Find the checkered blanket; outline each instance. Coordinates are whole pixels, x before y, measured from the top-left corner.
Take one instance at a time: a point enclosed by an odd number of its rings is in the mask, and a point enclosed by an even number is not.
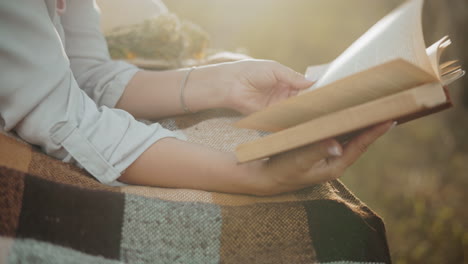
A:
[[[0,263],[391,263],[382,220],[354,196],[338,181],[321,184],[298,192],[270,197],[259,197],[190,190],[142,187],[138,186],[111,187],[100,184],[84,171],[72,165],[55,160],[27,145],[0,133]],[[212,126],[200,117],[162,122],[168,127],[179,129],[192,141],[197,141],[199,128]],[[223,149],[236,145],[225,126],[218,126],[221,130],[211,130],[218,137],[216,145]],[[254,136],[253,132],[245,132],[244,140]]]

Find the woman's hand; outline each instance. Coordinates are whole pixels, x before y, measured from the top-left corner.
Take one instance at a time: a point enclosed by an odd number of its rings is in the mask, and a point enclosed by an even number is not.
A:
[[[393,122],[389,122],[376,126],[360,134],[343,147],[339,143],[334,140],[328,140],[275,156],[265,161],[260,161],[243,164],[243,173],[249,175],[252,182],[252,186],[255,186],[252,193],[256,195],[271,195],[298,190],[319,183],[339,178],[349,166],[353,164],[367,149],[372,143],[394,126]]]
[[[234,62],[217,64],[199,67],[192,72],[186,86],[185,93],[186,103],[191,110],[196,111],[212,108],[227,108],[235,110],[244,114],[248,114],[262,109],[270,105],[297,94],[301,90],[310,87],[313,83],[305,79],[304,76],[283,65],[273,61],[259,60],[250,59]]]
[[[221,65],[226,74],[225,78],[231,78],[231,85],[227,86],[225,104],[230,108],[238,111],[244,114],[248,114],[262,109],[266,107],[295,95],[301,90],[309,87],[314,83],[307,80],[303,75],[298,73],[293,70],[274,61],[258,60],[246,60],[237,62]]]

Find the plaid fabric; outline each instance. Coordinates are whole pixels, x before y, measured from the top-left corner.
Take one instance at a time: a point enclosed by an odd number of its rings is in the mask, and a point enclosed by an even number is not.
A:
[[[338,181],[321,184],[298,192],[270,197],[259,197],[190,190],[156,188],[133,186],[111,187],[100,184],[84,171],[74,166],[57,161],[10,137],[0,134],[0,263],[391,263],[383,224],[380,218],[355,197]],[[192,141],[197,141],[199,130],[217,124],[218,130],[210,130],[210,144],[221,149],[228,149],[237,144],[224,124],[232,123],[233,116],[220,117],[214,122],[210,112],[201,116],[184,119],[162,121],[167,126],[180,130]],[[242,141],[257,136],[253,131],[237,131],[237,136]]]

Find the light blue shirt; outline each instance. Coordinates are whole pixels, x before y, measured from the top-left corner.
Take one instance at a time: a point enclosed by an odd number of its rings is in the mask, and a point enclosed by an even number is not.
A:
[[[127,167],[131,164],[149,147],[158,140],[165,137],[175,137],[174,133],[163,128],[158,124],[147,125],[135,120],[132,116],[123,110],[113,109],[128,83],[139,69],[124,62],[111,61],[105,40],[99,29],[99,11],[94,0],[66,0],[66,10],[60,16],[57,11],[57,0],[15,0],[0,2],[0,127],[6,131],[15,131],[23,140],[40,147],[46,153],[60,160],[76,163],[85,169],[101,182],[107,184],[117,184],[116,180]]]

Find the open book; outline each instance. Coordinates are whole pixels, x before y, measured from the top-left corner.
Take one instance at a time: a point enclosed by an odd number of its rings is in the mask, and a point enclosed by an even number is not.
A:
[[[238,146],[236,150],[238,161],[243,162],[264,158],[286,151],[329,138],[345,138],[355,132],[375,124],[390,120],[397,120],[401,123],[451,106],[446,86],[464,75],[464,71],[457,65],[457,61],[440,63],[441,54],[451,43],[447,36],[426,49],[422,29],[422,14],[423,0],[409,0],[377,23],[335,60],[331,64],[309,67],[306,73],[306,77],[317,82],[313,86],[296,96],[257,112],[239,121],[235,125],[239,127],[274,132],[259,139]]]

